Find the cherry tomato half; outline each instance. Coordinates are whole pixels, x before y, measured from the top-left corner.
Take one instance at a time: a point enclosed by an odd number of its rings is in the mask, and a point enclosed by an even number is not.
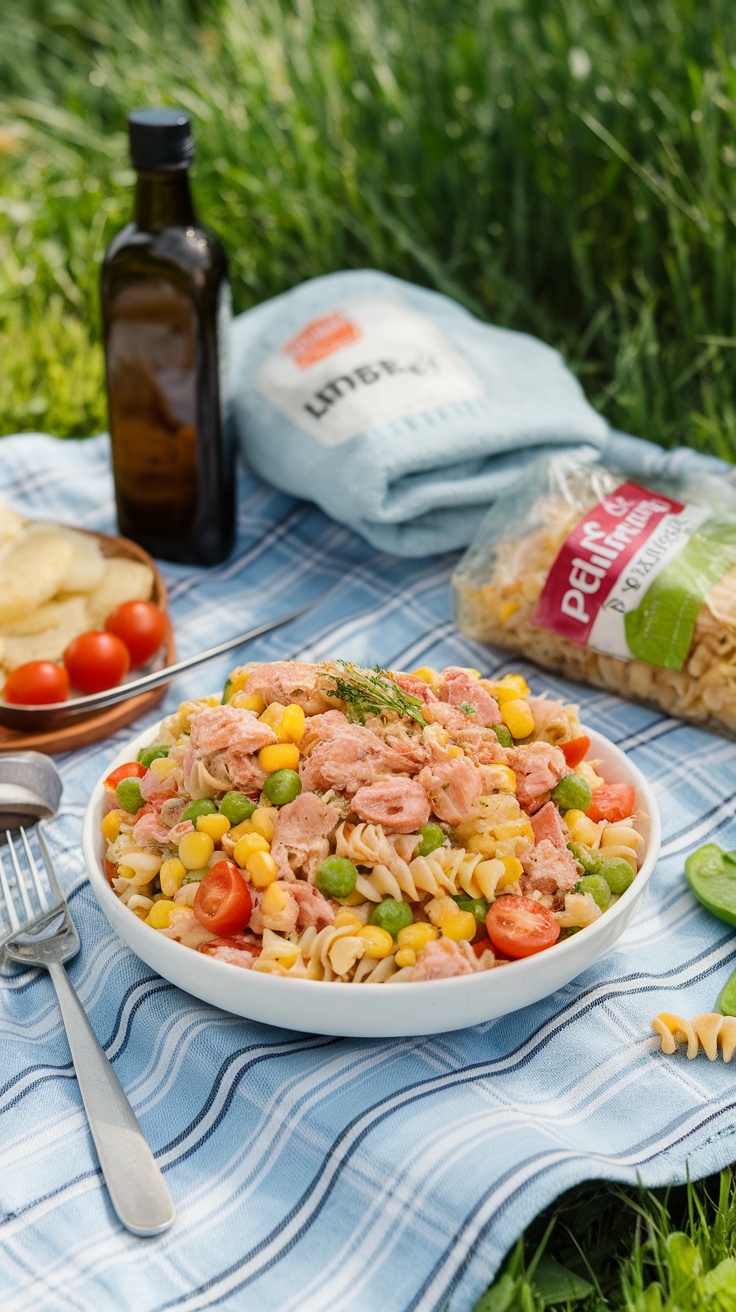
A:
[[[216,955],[218,948],[227,948],[237,951],[247,951],[253,959],[261,955],[262,947],[256,937],[238,934],[228,937],[219,937],[206,941],[199,950],[205,955]]]
[[[105,779],[104,783],[106,787],[114,791],[122,780],[128,778],[142,778],[147,772],[146,767],[139,762],[135,761],[131,761],[123,764],[118,767]]]
[[[105,620],[105,629],[119,638],[129,651],[131,665],[135,667],[145,663],[157,652],[166,635],[166,620],[160,609],[150,601],[129,601],[116,608]]]
[[[560,744],[561,749],[565,757],[566,762],[569,767],[574,769],[585,757],[590,747],[590,738],[586,735],[581,736]]]
[[[24,705],[41,705],[65,701],[68,697],[70,683],[67,671],[55,662],[38,660],[26,663],[13,670],[8,677],[3,692],[3,697],[7,702]]]
[[[217,935],[228,937],[242,931],[249,921],[252,913],[252,901],[249,889],[238,868],[231,860],[221,860],[211,867],[208,873],[200,883],[193,906],[194,914],[205,929]]]
[[[591,803],[586,812],[587,816],[597,823],[604,820],[614,823],[621,821],[631,816],[635,807],[635,788],[629,784],[615,784],[601,786],[593,791]]]
[[[490,907],[486,919],[486,927],[493,946],[506,956],[512,958],[520,958],[528,956],[550,947],[559,937],[560,927],[552,914],[545,906],[534,900],[523,896],[506,894],[499,897]]]
[[[63,659],[72,685],[84,694],[99,692],[114,686],[124,678],[130,667],[130,657],[127,648],[119,638],[111,633],[93,630],[80,635],[67,646]]]

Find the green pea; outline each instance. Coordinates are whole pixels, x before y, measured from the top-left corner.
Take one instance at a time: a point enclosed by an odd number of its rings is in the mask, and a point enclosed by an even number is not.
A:
[[[220,802],[219,807],[220,813],[228,819],[233,827],[241,823],[252,815],[257,808],[257,803],[249,798],[241,792],[231,791],[226,793]]]
[[[217,810],[215,803],[208,798],[191,801],[182,813],[181,817],[181,821],[190,820],[196,825],[197,817],[211,814],[215,814]]]
[[[348,897],[354,890],[358,874],[357,868],[350,860],[334,856],[329,856],[320,864],[315,877],[315,885],[324,895],[338,899]]]
[[[223,688],[222,699],[222,704],[226,704],[229,700],[232,693],[233,681],[228,675]]]
[[[453,900],[456,902],[460,910],[472,913],[479,925],[485,926],[486,918],[490,904],[483,898],[474,898],[463,896],[454,896]]]
[[[199,869],[188,871],[182,882],[182,886],[193,883],[200,883],[209,872],[209,867],[205,867]]]
[[[563,810],[576,809],[586,812],[591,803],[592,794],[589,784],[583,777],[572,774],[562,779],[552,791],[551,796],[553,801]]]
[[[135,814],[145,804],[138,779],[129,777],[122,780],[116,787],[115,794],[117,806],[131,814]]]
[[[446,836],[442,829],[437,825],[433,823],[429,823],[420,828],[420,839],[415,849],[415,855],[425,857],[435,850],[441,847],[446,842]]]
[[[147,768],[149,768],[153,760],[167,758],[171,748],[167,746],[159,746],[157,747],[150,747],[142,750],[138,755],[137,760]]]
[[[406,903],[389,897],[384,899],[373,911],[370,919],[370,923],[388,931],[395,940],[400,930],[413,923],[413,914],[410,906]]]
[[[606,882],[612,894],[621,894],[628,888],[633,881],[635,874],[629,862],[622,858],[610,857],[612,858],[599,857],[595,862],[593,874],[603,878]]]
[[[302,792],[302,784],[299,774],[292,769],[282,768],[268,775],[263,785],[263,795],[275,806],[282,806],[294,800]]]
[[[583,893],[589,893],[602,912],[606,910],[610,903],[612,894],[606,879],[601,875],[595,874],[584,876],[575,886],[576,891]]]
[[[505,724],[494,725],[494,731],[501,746],[508,748],[513,747],[514,740],[510,730]]]
[[[567,845],[568,849],[579,863],[581,864],[585,873],[590,874],[598,873],[596,869],[598,859],[595,855],[588,847],[580,843],[572,842]]]

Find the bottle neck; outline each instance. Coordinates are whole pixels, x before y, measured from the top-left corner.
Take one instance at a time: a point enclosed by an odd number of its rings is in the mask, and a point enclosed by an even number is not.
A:
[[[188,169],[182,168],[174,171],[154,173],[139,173],[137,177],[134,208],[134,220],[138,228],[143,231],[154,232],[170,226],[186,227],[195,224],[196,218],[189,183]]]

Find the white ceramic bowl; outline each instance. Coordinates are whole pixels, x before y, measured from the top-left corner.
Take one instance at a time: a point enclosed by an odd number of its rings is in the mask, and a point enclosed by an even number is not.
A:
[[[645,838],[644,861],[638,875],[614,907],[581,932],[547,950],[490,971],[443,980],[403,984],[352,984],[294,979],[244,970],[178,944],[146,925],[117,898],[106,879],[103,862],[105,844],[99,827],[104,813],[104,778],[119,764],[135,758],[139,750],[155,739],[156,730],[148,730],[134,739],[108,766],[92,792],[83,824],[83,851],[91,883],[105,916],[126,944],[151,968],[182,989],[207,1002],[235,1014],[284,1028],[330,1035],[362,1037],[403,1037],[459,1029],[498,1017],[543,999],[573,979],[608,951],[625,930],[652,874],[660,849],[660,822],[656,800],[643,775],[616,746],[595,731],[586,729],[591,741],[591,757],[602,761],[604,773],[611,781],[634,784],[638,808],[648,816],[638,825]]]

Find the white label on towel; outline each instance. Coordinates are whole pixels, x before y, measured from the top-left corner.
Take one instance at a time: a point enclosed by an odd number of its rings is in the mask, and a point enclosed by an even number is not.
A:
[[[339,445],[371,426],[484,395],[483,382],[446,341],[434,325],[392,294],[373,294],[350,300],[312,319],[265,360],[256,380],[256,390],[287,418],[326,447]]]

